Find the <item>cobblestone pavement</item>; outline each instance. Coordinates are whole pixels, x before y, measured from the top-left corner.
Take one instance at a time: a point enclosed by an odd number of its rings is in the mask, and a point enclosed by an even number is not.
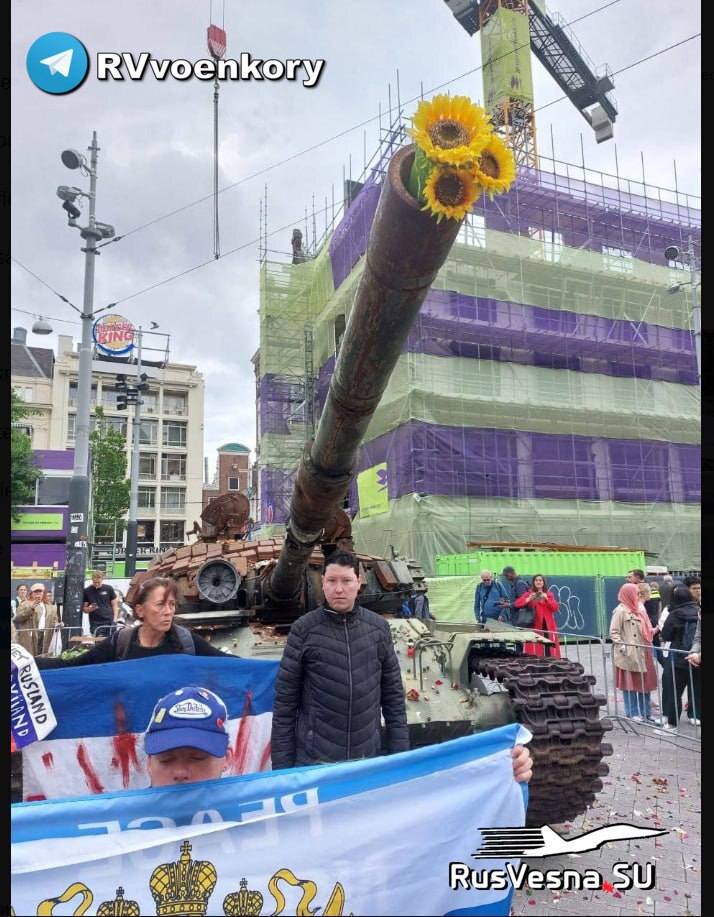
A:
[[[657,869],[655,889],[609,892],[604,890],[556,892],[550,890],[515,892],[512,911],[514,917],[548,915],[604,915],[608,917],[643,914],[668,915],[701,915],[701,787],[700,730],[683,723],[678,734],[666,734],[651,727],[635,726],[623,717],[613,716],[614,729],[604,737],[614,747],[614,754],[606,759],[611,773],[603,779],[603,788],[585,814],[575,819],[565,836],[572,837],[609,823],[625,822],[643,827],[664,828],[668,833],[660,837],[604,845],[601,849],[578,856],[549,857],[528,862],[533,869],[597,869],[606,881],[612,878],[611,865],[619,861],[653,863]],[[608,697],[608,712],[612,715],[623,710],[615,708],[609,658],[610,647],[606,646],[603,652],[598,646],[594,651],[579,649],[579,657],[587,672],[594,673],[599,681],[595,690]],[[567,655],[576,659],[575,650],[567,649]]]

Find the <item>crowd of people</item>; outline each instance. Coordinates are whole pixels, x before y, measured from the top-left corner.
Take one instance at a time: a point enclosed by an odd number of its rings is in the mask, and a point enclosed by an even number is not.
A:
[[[403,683],[387,620],[359,604],[360,581],[355,557],[338,551],[328,561],[323,575],[324,605],[300,617],[291,628],[277,678],[273,719],[272,754],[275,769],[378,755],[381,745],[380,719],[385,724],[388,750],[393,753],[409,748]],[[631,570],[621,588],[610,625],[617,690],[622,694],[625,716],[669,729],[676,728],[682,713],[682,696],[687,695],[686,711],[690,724],[701,725],[701,582],[696,576],[675,584],[671,577],[647,582],[643,570]],[[112,627],[110,635],[76,657],[64,658],[49,651],[50,643],[62,626],[48,592],[41,583],[19,587],[14,605],[14,639],[35,656],[40,669],[85,665],[177,653],[232,656],[175,622],[177,587],[173,580],[154,576],[142,582],[131,610],[97,570],[85,591],[83,609],[89,615],[92,632],[105,625],[124,623],[134,626]],[[527,581],[508,565],[498,580],[490,570],[482,570],[473,600],[476,622],[500,621],[547,636],[550,643],[524,641],[524,653],[560,657],[557,621],[558,601],[541,573]],[[433,620],[424,583],[410,606],[411,614],[427,622]],[[656,715],[651,697],[661,679],[662,711]]]
[[[383,617],[359,604],[360,579],[357,557],[339,550],[326,561],[322,581],[325,604],[300,617],[291,629],[276,679],[271,738],[272,769],[345,761],[376,756],[382,751],[382,721],[385,726],[388,753],[407,751],[410,746],[404,687],[389,625]],[[144,738],[152,787],[217,778],[231,765],[225,722],[229,716],[221,699],[204,687],[188,686],[170,693],[157,703]],[[35,660],[40,669],[94,664],[180,653],[199,655],[229,655],[175,622],[176,583],[168,578],[152,577],[140,584],[133,611],[139,622],[137,627],[118,629],[77,657],[65,659],[41,655]],[[512,751],[513,776],[519,782],[530,780],[533,761],[527,747],[518,744]],[[206,717],[197,715],[204,708]]]
[[[474,615],[477,623],[484,624],[491,620],[508,623],[520,628],[538,631],[553,643],[549,648],[549,655],[554,658],[561,658],[560,643],[555,615],[560,607],[543,574],[535,574],[529,583],[517,573],[513,565],[503,567],[501,580],[495,578],[491,570],[483,569],[474,596]],[[524,642],[525,654],[544,656],[546,643]]]
[[[682,583],[675,583],[671,576],[666,575],[661,586],[656,580],[646,581],[645,574],[641,569],[633,569],[627,574],[626,582],[619,591],[617,607],[613,611],[610,626],[615,668],[615,687],[622,695],[624,715],[636,722],[652,724],[666,731],[673,731],[678,728],[683,709],[683,697],[686,693],[686,719],[691,726],[701,726],[701,580],[695,576],[686,577]],[[661,683],[661,713],[653,712],[652,692],[657,692]]]

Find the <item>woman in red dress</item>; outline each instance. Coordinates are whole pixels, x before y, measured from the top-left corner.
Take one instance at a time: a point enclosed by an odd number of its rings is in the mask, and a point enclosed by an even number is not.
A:
[[[554,658],[560,658],[560,644],[554,615],[558,611],[559,605],[552,592],[548,590],[546,580],[541,574],[533,576],[530,589],[515,601],[515,608],[527,608],[534,611],[534,622],[531,629],[545,631],[544,636],[554,641],[554,646],[550,647],[550,656]],[[524,653],[540,656],[545,656],[543,644],[525,643],[524,648]]]

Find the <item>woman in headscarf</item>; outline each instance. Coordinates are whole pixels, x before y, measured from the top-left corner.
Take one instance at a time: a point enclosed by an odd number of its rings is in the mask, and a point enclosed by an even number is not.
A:
[[[616,688],[622,692],[625,715],[638,722],[658,722],[651,716],[650,692],[657,689],[657,677],[652,650],[653,629],[648,616],[641,602],[637,585],[627,582],[618,593],[619,603],[613,612],[610,627],[610,635],[613,642],[613,654]]]

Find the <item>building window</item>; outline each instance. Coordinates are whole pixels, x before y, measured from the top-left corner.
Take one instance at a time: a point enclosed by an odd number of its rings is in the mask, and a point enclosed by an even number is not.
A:
[[[163,421],[163,434],[162,443],[164,446],[177,447],[181,447],[185,448],[187,443],[187,425],[185,422],[173,421]]]
[[[155,480],[157,475],[157,455],[149,453],[147,454],[140,454],[139,465],[139,480]]]
[[[183,513],[185,506],[185,488],[161,488],[161,510],[170,513]]]
[[[160,537],[162,546],[166,544],[184,544],[184,529],[185,527],[183,522],[160,522]]]
[[[77,381],[69,382],[69,402],[68,400],[69,407],[77,407]],[[90,405],[95,406],[97,401],[97,388],[96,384],[91,385]]]
[[[102,387],[102,405],[106,408],[112,410],[117,410],[117,397],[121,393],[111,388]]]
[[[113,429],[126,439],[127,435],[127,421],[126,417],[108,417],[104,416],[103,422],[106,430]],[[95,423],[94,418],[91,423],[91,429],[94,429]]]
[[[239,477],[228,477],[228,490],[236,491],[240,489],[239,482]]]
[[[162,455],[161,460],[161,477],[162,481],[186,481],[186,457],[183,455]]]
[[[156,487],[138,486],[138,506],[142,509],[154,509],[156,504]]]
[[[158,420],[153,420],[141,419],[139,437],[140,444],[149,445],[157,445],[158,437]]]
[[[20,399],[25,402],[32,402],[34,399],[34,395],[32,387],[18,386],[13,387],[15,392]]]
[[[186,408],[186,395],[179,393],[168,393],[164,392],[163,409],[164,414],[175,415],[184,415],[187,413]]]
[[[46,474],[37,481],[36,494],[36,505],[45,506],[69,506],[69,497],[70,477],[61,477],[49,476]]]
[[[145,414],[158,414],[158,396],[156,392],[144,392],[141,396],[141,411]]]
[[[76,438],[76,414],[68,414],[68,430],[67,439],[73,442]],[[96,417],[90,417],[90,434],[95,430],[96,424]],[[125,427],[122,434],[126,436],[126,429]],[[109,425],[109,418],[105,418],[105,420]],[[122,420],[122,417],[117,419]]]
[[[144,556],[150,556],[154,554],[155,522],[151,520],[137,520],[137,555]]]

